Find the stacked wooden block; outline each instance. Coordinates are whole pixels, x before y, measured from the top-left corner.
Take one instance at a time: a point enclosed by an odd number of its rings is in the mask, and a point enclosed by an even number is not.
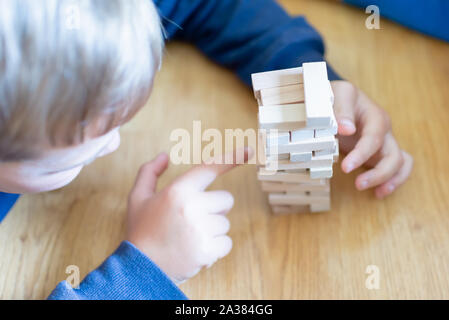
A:
[[[321,61],[316,63],[304,63],[302,67],[252,74],[252,80],[254,92],[259,105],[260,142],[263,146],[264,159],[258,173],[258,177],[262,184],[262,189],[269,194],[269,201],[274,213],[317,212],[330,210],[330,185],[329,180],[332,176],[332,166],[338,159],[338,142],[335,137],[338,128],[333,109],[333,93],[327,76],[326,63]]]

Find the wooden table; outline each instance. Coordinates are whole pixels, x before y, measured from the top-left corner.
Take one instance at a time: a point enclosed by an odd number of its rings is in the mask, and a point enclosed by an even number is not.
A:
[[[369,30],[364,27],[367,15],[362,11],[333,2],[286,0],[282,4],[292,13],[306,15],[325,37],[328,48],[328,59],[342,76],[354,82],[391,113],[395,133],[402,146],[415,157],[415,168],[409,182],[384,202],[376,200],[371,192],[357,192],[353,186],[355,174],[346,175],[335,169],[332,190],[333,211],[328,213],[274,217],[270,214],[266,197],[260,190],[254,166],[241,167],[216,182],[212,189],[228,189],[235,195],[236,205],[230,215],[234,248],[230,255],[181,286],[190,298],[272,299],[407,298],[449,298],[449,118],[449,45],[407,30],[388,21],[381,20],[381,30]],[[192,120],[201,120],[204,128],[256,128],[256,105],[251,93],[234,75],[210,62],[189,45],[173,44],[168,46],[163,69],[158,77],[153,96],[139,115],[122,129],[122,146],[117,152],[86,168],[74,183],[59,191],[22,197],[12,212],[0,226],[0,299],[44,299],[58,282],[66,278],[66,265],[78,265],[83,276],[93,269],[117,247],[123,237],[127,195],[140,164],[175,144],[168,139],[174,128],[192,129]],[[365,285],[367,265],[378,266],[380,274],[380,290],[368,290]],[[161,187],[187,168],[173,165],[161,180]]]

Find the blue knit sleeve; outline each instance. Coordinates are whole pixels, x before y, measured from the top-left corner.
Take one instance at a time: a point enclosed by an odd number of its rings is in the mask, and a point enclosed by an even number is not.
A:
[[[100,267],[88,274],[77,289],[73,289],[66,281],[60,282],[48,298],[49,300],[82,300],[86,299],[91,300],[183,300],[187,299],[177,286],[146,256],[141,252],[130,242],[124,241],[118,248],[115,253],[106,259]]]

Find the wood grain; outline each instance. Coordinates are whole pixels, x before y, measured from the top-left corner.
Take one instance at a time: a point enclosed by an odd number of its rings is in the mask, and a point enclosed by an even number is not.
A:
[[[239,168],[215,183],[213,189],[228,189],[235,195],[236,205],[230,215],[234,248],[230,255],[181,286],[190,298],[274,299],[405,298],[449,298],[449,169],[449,130],[449,45],[413,32],[382,19],[380,30],[367,30],[364,26],[365,12],[334,2],[285,0],[281,3],[292,13],[306,15],[326,38],[329,60],[340,74],[362,88],[391,114],[395,133],[402,146],[415,157],[415,168],[408,183],[383,202],[376,200],[371,192],[357,192],[354,187],[355,174],[345,175],[336,167],[332,187],[332,212],[320,214],[271,216],[266,196],[261,192],[254,165]],[[126,199],[139,165],[155,156],[159,151],[168,151],[173,144],[169,140],[170,132],[177,127],[192,130],[192,120],[202,120],[203,128],[256,128],[257,107],[252,93],[231,73],[211,63],[189,45],[175,43],[168,46],[165,62],[148,105],[122,131],[122,145],[118,151],[86,168],[74,183],[61,190],[45,194],[24,196],[0,227],[0,299],[41,299],[46,297],[58,282],[66,278],[65,269],[67,265],[79,265],[83,276],[94,268],[117,247],[124,235]],[[380,271],[380,290],[368,290],[365,286],[367,265],[377,265]],[[161,187],[185,170],[186,166],[172,166],[159,183]]]

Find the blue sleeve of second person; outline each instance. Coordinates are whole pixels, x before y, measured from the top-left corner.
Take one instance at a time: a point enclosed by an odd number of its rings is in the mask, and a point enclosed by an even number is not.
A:
[[[168,38],[184,40],[192,43],[213,60],[237,73],[245,83],[250,84],[252,73],[300,66],[303,62],[323,61],[325,48],[321,35],[301,16],[291,17],[273,0],[154,0],[161,16]],[[328,75],[330,80],[336,80],[340,77],[329,66]]]
[[[188,299],[178,288],[152,261],[129,242],[124,241],[114,253],[99,267],[87,275],[78,288],[74,289],[65,281],[61,282],[47,299],[54,300],[183,300]]]
[[[380,15],[397,22],[407,27],[421,32],[428,35],[436,37],[449,42],[449,0],[361,0],[343,0],[347,3],[364,8],[370,5],[375,5],[379,7]]]

